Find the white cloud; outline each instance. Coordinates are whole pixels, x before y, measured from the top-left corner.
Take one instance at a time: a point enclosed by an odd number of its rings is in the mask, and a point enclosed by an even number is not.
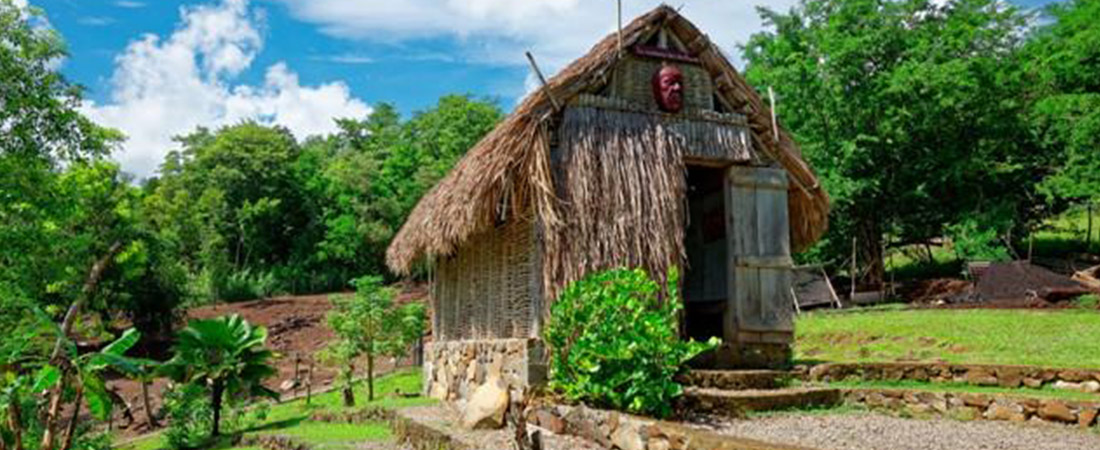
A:
[[[367,56],[355,54],[339,54],[335,55],[319,56],[313,57],[310,59],[321,61],[343,64],[370,64],[375,62],[374,58]]]
[[[107,26],[112,24],[116,21],[111,17],[99,16],[88,16],[86,17],[81,17],[76,21],[82,25],[91,26]]]
[[[115,2],[115,5],[122,8],[142,8],[146,6],[145,2],[126,0],[122,0]]]
[[[216,127],[249,119],[285,126],[301,138],[313,134],[335,131],[334,117],[365,117],[371,110],[368,105],[352,96],[348,87],[342,81],[313,86],[302,86],[296,74],[282,62],[267,68],[264,82],[258,86],[236,83],[236,79],[250,66],[264,45],[258,28],[261,18],[250,12],[247,0],[227,0],[218,4],[181,8],[181,24],[169,37],[146,35],[132,42],[116,59],[110,100],[102,104],[89,103],[83,109],[97,123],[122,130],[129,138],[116,156],[125,170],[141,177],[152,176],[167,151],[175,147],[171,137],[190,132],[198,126]]]
[[[472,62],[517,65],[525,64],[523,50],[531,49],[547,71],[554,71],[583,54],[598,40],[616,29],[616,7],[614,1],[548,0],[364,0],[351,2],[346,0],[278,0],[288,5],[294,17],[319,25],[329,35],[350,39],[394,42],[420,38],[453,37],[460,39],[464,59]],[[722,0],[683,0],[685,5],[681,11],[731,54],[738,55],[735,47],[761,28],[762,22],[755,10],[757,4],[783,10],[795,4],[796,0],[758,0],[753,2]],[[624,0],[624,23],[660,4],[659,0]]]

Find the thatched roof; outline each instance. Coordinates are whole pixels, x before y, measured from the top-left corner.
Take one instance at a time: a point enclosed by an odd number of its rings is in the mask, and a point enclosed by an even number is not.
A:
[[[526,214],[535,216],[544,227],[551,228],[561,220],[550,169],[548,123],[557,113],[553,100],[563,103],[607,84],[612,71],[620,57],[618,37],[613,33],[601,41],[585,56],[575,61],[549,80],[548,84],[528,96],[517,109],[463,157],[453,170],[419,202],[387,251],[387,263],[394,272],[407,273],[418,259],[429,256],[451,254],[472,235],[495,226],[502,215]],[[673,8],[662,5],[625,26],[622,32],[623,46],[629,47],[651,35],[654,30],[666,25],[714,78],[718,95],[746,116],[752,134],[753,146],[783,166],[792,178],[789,200],[792,246],[797,250],[806,248],[820,238],[826,228],[829,200],[812,170],[803,160],[799,149],[785,130],[773,131],[771,112],[763,100],[708,38]]]

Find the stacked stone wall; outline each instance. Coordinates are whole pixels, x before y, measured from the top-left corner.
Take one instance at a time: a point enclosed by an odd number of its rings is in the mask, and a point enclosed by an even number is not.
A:
[[[543,383],[546,378],[546,365],[542,342],[537,339],[489,339],[434,342],[427,345],[425,349],[424,372],[426,396],[447,401],[467,400],[476,388],[493,376],[499,377],[514,398],[519,398],[524,388]]]
[[[940,383],[962,383],[980,386],[998,386],[1012,388],[1026,387],[1031,388],[1051,388],[1095,393],[1100,391],[1100,370],[1088,369],[1070,369],[1001,365],[968,365],[937,363],[836,363],[815,366],[802,373],[802,377],[810,381],[836,381],[853,380],[914,381]]]

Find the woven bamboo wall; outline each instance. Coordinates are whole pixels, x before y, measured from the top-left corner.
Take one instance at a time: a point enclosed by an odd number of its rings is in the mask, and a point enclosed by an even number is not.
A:
[[[441,341],[480,339],[523,338],[536,334],[534,302],[541,279],[535,265],[534,228],[529,221],[511,221],[501,227],[473,237],[452,256],[442,259],[437,266],[433,304],[436,317],[434,334]]]

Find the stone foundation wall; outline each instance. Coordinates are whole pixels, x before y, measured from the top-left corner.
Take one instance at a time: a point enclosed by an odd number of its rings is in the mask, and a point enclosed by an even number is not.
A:
[[[512,398],[518,398],[523,388],[543,383],[547,375],[545,352],[541,339],[490,339],[435,342],[427,344],[425,350],[424,371],[426,396],[447,401],[466,400],[478,386],[491,376],[499,376],[510,391]]]
[[[846,379],[898,381],[907,380],[926,382],[950,382],[984,386],[1019,387],[1040,388],[1046,386],[1061,389],[1095,393],[1100,391],[1100,370],[1078,369],[1063,369],[1022,366],[940,364],[929,363],[839,363],[817,365],[802,374],[808,381],[842,381]]]
[[[856,389],[844,392],[845,402],[852,404],[861,404],[874,409],[884,409],[919,417],[926,416],[942,416],[968,420],[1001,420],[1005,421],[1068,424],[1075,424],[1085,429],[1095,424],[1100,407],[1100,403],[1057,399],[1045,399],[971,393],[953,393],[901,390]]]

